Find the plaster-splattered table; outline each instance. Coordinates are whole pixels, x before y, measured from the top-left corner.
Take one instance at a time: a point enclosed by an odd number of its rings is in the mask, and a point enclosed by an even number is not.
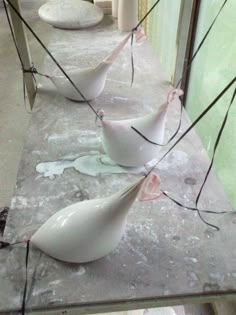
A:
[[[219,298],[232,299],[236,291],[236,254],[234,250],[236,233],[235,227],[236,219],[233,215],[203,216],[221,227],[219,233],[209,228],[200,221],[196,213],[180,208],[167,199],[163,197],[154,201],[134,204],[128,217],[126,232],[118,248],[105,258],[88,264],[79,265],[62,263],[47,256],[35,249],[30,249],[29,264],[29,285],[27,295],[27,309],[43,313],[50,310],[56,314],[69,313],[76,310],[76,314],[118,310],[194,302],[212,301]],[[121,188],[138,176],[128,172],[113,174],[114,168],[99,175],[100,170],[108,167],[101,156],[103,152],[100,136],[100,129],[94,124],[94,115],[87,106],[66,100],[49,87],[50,83],[44,80],[37,96],[35,106],[19,169],[16,188],[7,222],[4,239],[13,241],[25,235],[29,236],[54,213],[64,207],[81,200],[107,196]],[[165,101],[166,93],[170,90],[150,45],[146,43],[134,46],[135,72],[135,81],[131,89],[130,48],[126,47],[110,71],[104,93],[92,103],[96,109],[103,108],[109,118],[122,118],[137,117],[154,110]],[[157,170],[162,180],[162,188],[185,204],[192,205],[200,186],[209,163],[204,150],[195,132],[191,132],[163,161]],[[92,29],[78,32],[57,30],[53,30],[49,48],[59,61],[68,69],[74,66],[84,66],[95,64],[107,54],[124,35],[117,32],[113,20],[107,16],[103,23]],[[15,313],[20,309],[25,277],[25,248],[21,246],[10,249],[2,250],[0,254],[0,313]],[[200,208],[218,211],[232,209],[217,178],[212,174],[208,181],[200,202]],[[175,102],[170,109],[167,126],[167,139],[178,125],[179,103]],[[44,72],[52,72],[55,66],[46,58]],[[189,123],[187,117],[184,117],[180,135]]]

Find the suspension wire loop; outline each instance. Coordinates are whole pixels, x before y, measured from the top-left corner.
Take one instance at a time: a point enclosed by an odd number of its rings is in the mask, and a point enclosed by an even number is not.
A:
[[[146,19],[158,4],[161,0],[157,0],[155,3],[144,16],[138,23],[131,31],[132,32],[131,39],[131,65],[132,69],[131,82],[131,87],[132,87],[134,79],[134,72],[135,72],[134,68],[134,64],[133,49],[133,42],[134,32],[138,30],[138,29],[141,25]]]
[[[190,210],[196,210],[200,218],[203,222],[209,226],[210,226],[217,230],[220,230],[219,227],[209,223],[202,217],[201,212],[205,212],[206,211],[202,211],[197,208],[198,202],[201,195],[202,190],[205,184],[209,174],[214,162],[215,153],[221,137],[224,128],[228,117],[229,111],[234,100],[236,93],[236,88],[235,88],[230,104],[225,116],[221,127],[217,136],[217,138],[214,147],[213,156],[209,167],[204,180],[197,197],[195,203],[195,208],[189,209]],[[147,175],[148,176],[157,166],[174,148],[193,128],[208,112],[219,100],[226,92],[236,81],[236,77],[234,77],[231,81],[220,93],[212,102],[195,120],[186,130],[182,135],[171,147],[162,157],[149,171]],[[164,192],[162,193],[178,205],[188,209],[190,207],[186,207],[174,199]]]
[[[31,27],[22,16],[18,11],[13,5],[11,2],[11,0],[4,0],[9,4],[16,14],[33,35],[39,43],[47,53],[57,66],[62,72],[72,85],[75,89],[77,91],[87,104],[97,117],[100,119],[100,118],[97,113],[97,112],[83,94],[78,88],[67,73],[66,72],[55,58],[47,48],[38,36]]]
[[[208,177],[213,165],[217,148],[219,144],[223,131],[227,122],[228,117],[230,109],[234,101],[236,93],[236,88],[235,88],[229,105],[224,118],[221,126],[218,133],[214,146],[212,158],[208,169],[201,187],[196,199],[195,203],[196,207],[197,207],[202,191],[206,183]]]
[[[187,74],[191,67],[193,61],[197,55],[201,48],[203,44],[207,38],[210,32],[218,17],[223,9],[225,5],[228,0],[225,0],[217,14],[207,31],[203,37],[201,41],[193,55],[190,60],[182,76],[175,87],[175,89],[177,89],[181,83],[183,79]],[[180,114],[178,126],[175,132],[174,133],[165,144],[161,144],[154,142],[150,140],[143,134],[135,128],[132,125],[131,128],[132,129],[137,133],[145,140],[154,145],[161,146],[165,146],[169,144],[175,137],[178,133],[180,129],[182,124],[183,106],[184,105],[180,104]],[[156,2],[155,6],[157,4]],[[137,28],[136,26],[135,30]]]
[[[198,209],[195,207],[193,207],[187,206],[178,201],[172,197],[165,191],[161,190],[162,194],[166,196],[166,197],[172,201],[177,205],[183,208],[185,208],[191,211],[196,211],[198,210],[203,213],[212,214],[226,214],[230,212],[224,211],[220,211],[220,212],[209,210],[202,210]],[[231,213],[236,213],[236,211],[231,211]]]
[[[180,129],[181,125],[183,109],[183,107],[181,104],[180,113],[180,118],[177,129],[176,130],[174,133],[166,143],[160,144],[153,141],[149,139],[137,129],[135,127],[131,126],[131,130],[132,129],[143,138],[150,143],[158,146],[163,147],[169,144],[175,137],[178,133]]]
[[[185,131],[180,137],[180,138],[175,141],[175,142],[161,158],[152,168],[151,170],[152,170],[167,156],[182,139],[191,131],[194,127],[210,110],[218,101],[226,92],[236,81],[236,75],[227,85],[218,95],[207,107],[194,121]]]
[[[236,87],[233,94],[233,95],[227,110],[221,126],[217,135],[216,140],[214,146],[213,153],[210,164],[205,176],[204,180],[197,196],[195,202],[195,207],[197,208],[197,212],[202,221],[206,223],[203,219],[201,214],[198,208],[198,203],[202,192],[208,178],[208,177],[213,165],[216,151],[219,143],[225,126],[228,118],[228,114],[235,97],[236,89]]]
[[[38,72],[33,63],[32,62],[32,66],[28,69],[23,69],[23,73],[26,73],[37,74],[41,76],[45,77],[49,79],[51,77],[45,74],[41,74],[43,73]]]

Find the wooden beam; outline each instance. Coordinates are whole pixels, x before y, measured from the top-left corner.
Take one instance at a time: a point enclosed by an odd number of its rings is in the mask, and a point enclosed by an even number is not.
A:
[[[20,19],[11,7],[12,6],[8,6],[12,22],[12,24],[17,44],[22,60],[25,69],[30,69],[31,65],[32,65],[28,42],[22,21]],[[34,76],[30,73],[24,73],[24,78],[29,101],[31,109],[33,108],[35,98],[36,94],[36,86],[33,77]],[[13,1],[9,0],[16,10],[20,13],[21,11],[19,0],[15,0]]]

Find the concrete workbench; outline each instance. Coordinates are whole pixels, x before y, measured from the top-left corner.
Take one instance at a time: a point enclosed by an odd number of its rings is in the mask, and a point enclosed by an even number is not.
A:
[[[154,201],[144,202],[135,202],[129,214],[125,234],[119,246],[107,257],[88,264],[68,264],[54,260],[34,248],[30,249],[28,276],[27,309],[44,314],[50,310],[56,314],[75,314],[112,311],[198,302],[213,301],[217,299],[231,300],[236,294],[236,253],[235,249],[236,229],[236,218],[234,214],[220,215],[203,214],[204,218],[222,228],[218,233],[201,222],[197,213],[179,207],[164,197]],[[54,213],[66,206],[82,200],[108,196],[125,186],[137,177],[140,170],[121,169],[105,161],[100,135],[100,128],[94,123],[94,115],[86,104],[81,104],[67,100],[55,92],[48,80],[41,80],[41,86],[39,90],[23,152],[18,174],[16,188],[5,230],[4,239],[8,241],[20,240],[24,235],[30,236]],[[138,117],[155,110],[164,102],[170,87],[147,40],[144,44],[134,44],[135,74],[134,85],[130,87],[131,72],[130,61],[130,48],[128,44],[110,70],[105,88],[101,96],[91,103],[96,109],[103,108],[108,118],[115,119]],[[192,206],[204,177],[209,161],[196,132],[192,131],[159,165],[156,171],[161,177],[163,189],[182,203]],[[66,31],[54,29],[48,47],[66,69],[95,65],[125,36],[116,30],[116,26],[111,17],[106,17],[103,22],[96,27],[81,31]],[[21,306],[25,277],[25,246],[20,246],[0,251],[0,314],[17,313]],[[220,211],[225,210],[233,210],[216,176],[211,173],[199,204],[201,209]],[[170,136],[178,124],[179,110],[179,100],[171,105],[168,117],[166,139]],[[56,67],[47,57],[42,72],[51,73]],[[179,136],[190,123],[185,113]],[[162,148],[160,156],[168,149]]]

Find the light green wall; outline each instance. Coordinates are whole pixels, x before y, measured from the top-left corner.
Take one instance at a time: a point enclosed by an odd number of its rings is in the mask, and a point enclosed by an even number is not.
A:
[[[176,55],[177,49],[176,44],[178,25],[180,8],[181,4],[181,0],[164,0],[166,1],[161,1],[151,14],[149,18],[148,25],[148,36],[154,48],[157,53],[162,66],[164,71],[167,75],[168,81],[172,82],[172,77],[174,73],[176,59]],[[150,8],[157,0],[149,0],[148,4]]]
[[[195,119],[200,113],[233,78],[236,74],[236,0],[229,0],[225,6],[204,45],[194,61],[191,72],[186,107],[191,119]],[[217,151],[215,163],[215,168],[233,205],[236,207],[236,101],[234,101],[226,127],[223,134],[222,139]],[[210,156],[211,156],[215,138],[233,93],[234,85],[199,124],[197,130]],[[215,0],[213,1],[201,1],[200,15],[197,29],[196,46],[197,46],[216,15],[224,0]]]

